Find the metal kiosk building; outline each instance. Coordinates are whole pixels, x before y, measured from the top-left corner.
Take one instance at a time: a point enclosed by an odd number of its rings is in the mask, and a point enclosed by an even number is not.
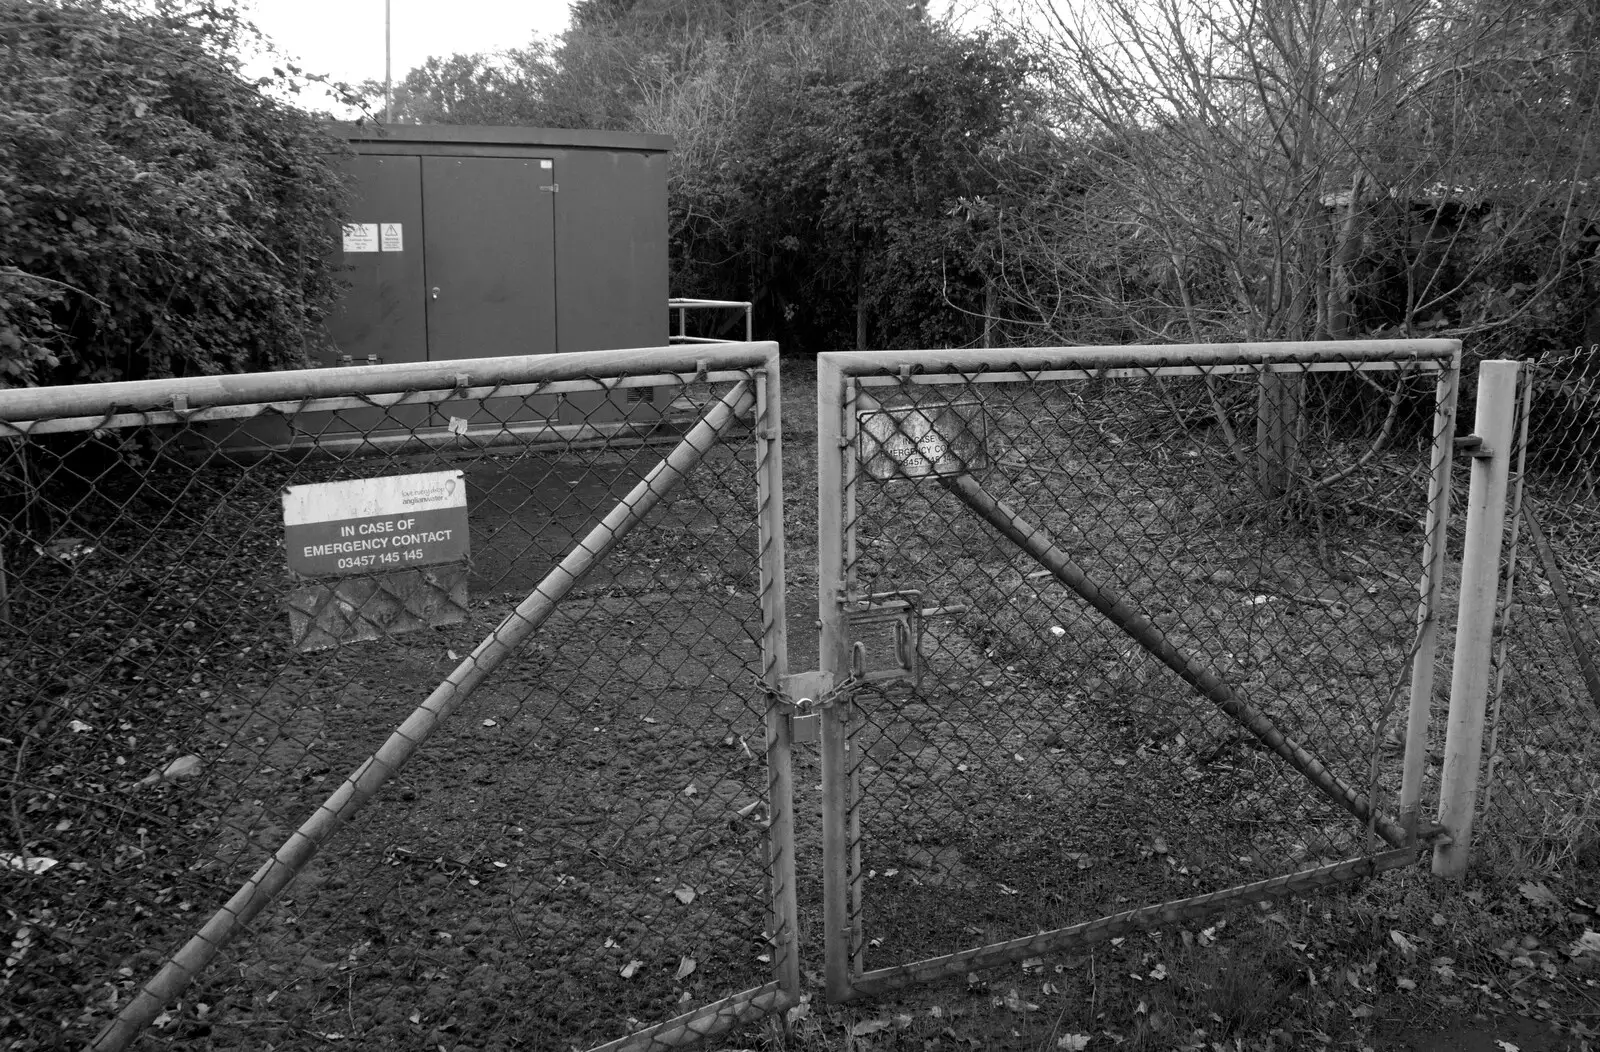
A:
[[[351,288],[327,327],[337,349],[322,363],[329,366],[410,362],[652,346],[666,343],[663,309],[668,299],[667,168],[671,137],[591,131],[459,126],[337,126],[356,152],[346,163],[356,188],[341,246]],[[642,405],[604,404],[604,395],[572,396],[549,405],[556,424],[639,418]],[[500,417],[485,409],[483,423]]]

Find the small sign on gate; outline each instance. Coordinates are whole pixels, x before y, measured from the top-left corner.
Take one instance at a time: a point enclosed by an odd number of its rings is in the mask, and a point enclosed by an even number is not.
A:
[[[961,474],[987,466],[986,427],[981,404],[975,401],[931,403],[913,406],[886,406],[858,413],[860,458],[868,475],[876,479],[926,478]]]
[[[465,620],[469,540],[464,475],[455,470],[284,487],[283,502],[288,567],[296,577],[315,579],[292,592],[289,603],[292,634],[299,649],[313,649]]]

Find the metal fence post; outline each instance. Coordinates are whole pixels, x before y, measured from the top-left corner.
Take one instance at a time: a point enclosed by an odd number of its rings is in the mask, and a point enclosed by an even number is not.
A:
[[[843,430],[844,377],[837,365],[818,357],[818,544],[819,668],[833,674],[836,684],[848,675],[848,643],[844,628],[845,508]],[[845,713],[842,706],[830,706],[821,711],[822,817],[824,888],[824,952],[826,996],[832,1001],[846,1000],[851,993],[849,881],[849,839],[845,812],[849,802]]]
[[[788,673],[785,591],[786,586],[781,425],[781,391],[778,355],[774,351],[764,374],[757,375],[758,525],[761,552],[759,572],[764,642],[764,684],[770,692],[766,715],[770,818],[769,843],[771,936],[774,941],[775,978],[786,995],[797,1000],[800,995],[791,723],[786,712],[773,701]]]
[[[1499,737],[1516,588],[1521,516],[1525,491],[1529,426],[1537,368],[1530,363],[1519,371],[1515,431],[1515,461],[1508,479],[1508,536],[1505,542],[1500,601],[1497,611],[1498,635],[1493,661],[1488,708],[1489,737],[1484,789],[1481,808],[1486,817],[1491,810],[1496,768],[1499,757]]]
[[[1441,777],[1439,821],[1453,840],[1434,849],[1433,872],[1440,877],[1460,878],[1467,868],[1479,770],[1499,579],[1499,569],[1519,364],[1515,361],[1484,361],[1479,368],[1474,434],[1477,439],[1467,504],[1459,606],[1444,765]]]
[[[1460,351],[1452,357],[1450,369],[1439,377],[1436,391],[1423,565],[1417,615],[1416,651],[1413,657],[1403,760],[1399,821],[1412,837],[1416,835],[1427,756],[1428,734],[1431,717],[1440,603],[1443,594],[1450,511],[1453,435],[1459,389]]]

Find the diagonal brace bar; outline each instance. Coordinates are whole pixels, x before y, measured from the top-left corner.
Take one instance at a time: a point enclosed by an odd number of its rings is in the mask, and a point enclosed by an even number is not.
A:
[[[968,474],[940,477],[942,486],[1038,562],[1115,625],[1316,786],[1321,792],[1363,822],[1373,822],[1376,832],[1393,847],[1406,843],[1406,833],[1393,819],[1373,814],[1370,803],[1362,793],[1336,776],[1311,753],[1284,734],[1269,717],[1243,700],[1217,673],[1176,648],[1161,629],[1124,598],[1096,584],[1055,544],[1046,532],[1024,520]]]
[[[388,779],[401,770],[440,725],[506,659],[546,621],[558,603],[597,564],[670,492],[755,402],[751,382],[742,380],[711,408],[674,449],[634,487],[608,515],[588,533],[538,585],[323,804],[143,988],[88,1047],[93,1052],[113,1052],[126,1048],[173,997],[207,966],[216,954],[287,886],[327,840],[375,795]]]
[[[1374,855],[1352,859],[1227,889],[1131,910],[1066,927],[925,960],[867,972],[856,978],[853,993],[878,996],[903,988],[1005,964],[1042,954],[1074,951],[1137,930],[1149,930],[1174,923],[1193,921],[1241,904],[1303,894],[1415,864],[1425,846],[1399,847]]]

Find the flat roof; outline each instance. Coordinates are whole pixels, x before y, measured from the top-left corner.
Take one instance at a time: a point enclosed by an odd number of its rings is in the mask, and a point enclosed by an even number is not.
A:
[[[402,143],[456,145],[506,145],[631,150],[646,152],[670,152],[674,146],[673,137],[665,135],[591,130],[432,124],[394,124],[331,122],[333,132],[355,145],[383,143]]]

